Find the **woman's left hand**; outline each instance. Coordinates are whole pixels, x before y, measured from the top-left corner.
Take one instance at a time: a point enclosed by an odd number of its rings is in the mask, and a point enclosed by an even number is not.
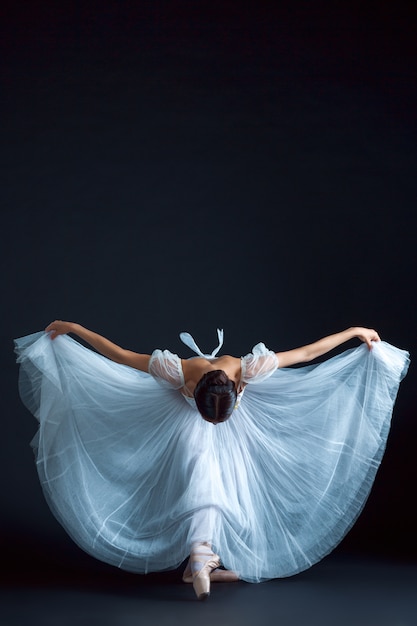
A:
[[[74,324],[72,322],[68,322],[60,320],[56,320],[49,324],[45,329],[45,331],[50,333],[51,339],[55,339],[58,335],[66,334],[73,331]]]

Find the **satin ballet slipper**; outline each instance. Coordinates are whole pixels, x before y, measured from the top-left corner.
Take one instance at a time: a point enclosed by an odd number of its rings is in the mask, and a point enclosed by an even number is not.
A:
[[[210,582],[236,582],[240,580],[238,575],[234,571],[217,568],[210,572]],[[189,562],[188,562],[186,567],[183,573],[182,579],[184,583],[192,583],[193,579]]]
[[[219,556],[213,553],[207,544],[198,544],[191,552],[190,558],[189,560],[193,587],[197,597],[201,601],[206,600],[210,594],[210,576],[211,572],[220,566],[220,560]]]
[[[239,577],[235,571],[218,568],[211,572],[210,577],[210,582],[235,582],[239,581]]]

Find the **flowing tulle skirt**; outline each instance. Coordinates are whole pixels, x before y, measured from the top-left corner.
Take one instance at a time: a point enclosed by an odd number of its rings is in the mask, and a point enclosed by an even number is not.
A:
[[[381,341],[370,352],[364,344],[317,365],[293,369],[279,369],[263,383],[248,385],[239,406],[227,422],[216,426],[204,421],[177,391],[161,387],[151,376],[106,359],[65,335],[51,341],[47,334],[39,333],[16,340],[20,374],[20,396],[39,421],[39,430],[32,443],[35,450],[38,473],[49,507],[73,539],[87,552],[106,562],[139,573],[177,568],[188,555],[192,539],[210,540],[227,568],[238,572],[242,579],[252,582],[293,575],[317,562],[339,543],[363,508],[383,454],[398,386],[408,367],[408,353]]]

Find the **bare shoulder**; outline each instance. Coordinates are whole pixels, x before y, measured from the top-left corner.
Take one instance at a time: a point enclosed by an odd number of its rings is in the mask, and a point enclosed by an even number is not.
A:
[[[236,381],[240,380],[241,374],[241,359],[230,355],[224,355],[215,361],[215,366],[217,369],[221,369],[226,372],[229,378]]]
[[[206,367],[208,363],[206,359],[197,357],[193,357],[188,359],[181,359],[181,363],[185,379],[192,379]]]
[[[240,357],[235,357],[231,355],[224,355],[216,359],[216,362],[221,361],[233,363],[231,362],[238,362],[240,361]]]

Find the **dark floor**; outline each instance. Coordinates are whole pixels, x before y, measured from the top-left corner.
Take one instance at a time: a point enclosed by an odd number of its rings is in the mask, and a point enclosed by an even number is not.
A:
[[[276,580],[260,584],[237,583],[212,585],[212,593],[207,602],[199,603],[194,596],[192,587],[181,582],[179,572],[145,576],[101,576],[77,580],[76,575],[66,581],[58,572],[56,579],[34,578],[19,585],[10,583],[1,594],[0,626],[50,625],[89,624],[128,626],[149,623],[161,625],[191,624],[198,626],[217,624],[224,626],[263,624],[338,626],[415,626],[417,622],[417,565],[332,555],[308,571],[289,579]]]

